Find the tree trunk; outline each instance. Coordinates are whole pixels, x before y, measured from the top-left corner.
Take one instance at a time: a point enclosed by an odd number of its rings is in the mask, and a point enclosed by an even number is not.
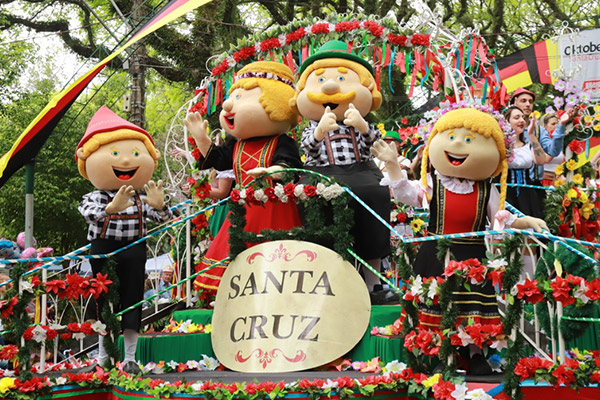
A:
[[[130,122],[142,128],[145,128],[145,71],[146,67],[143,64],[146,57],[146,48],[142,41],[132,55],[130,64],[131,86],[131,105],[129,117]],[[132,19],[135,26],[141,26],[146,15],[144,6],[142,8],[143,0],[134,0]]]

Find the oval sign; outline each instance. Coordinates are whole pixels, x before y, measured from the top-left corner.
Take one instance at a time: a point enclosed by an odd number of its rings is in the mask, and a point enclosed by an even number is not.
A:
[[[212,321],[211,339],[214,352],[221,363],[231,370],[243,372],[285,372],[303,370],[324,365],[342,356],[352,349],[364,335],[369,323],[371,306],[367,289],[361,277],[352,265],[332,250],[313,243],[289,240],[265,243],[254,246],[239,254],[228,266],[223,276],[217,293]]]

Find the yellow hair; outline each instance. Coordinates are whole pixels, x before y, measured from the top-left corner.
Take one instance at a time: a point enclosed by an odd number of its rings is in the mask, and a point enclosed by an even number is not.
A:
[[[359,76],[361,84],[367,88],[371,87],[372,101],[371,111],[375,111],[381,106],[382,100],[382,95],[378,89],[373,76],[365,67],[358,63],[353,61],[339,58],[326,58],[317,60],[306,68],[298,80],[296,93],[293,99],[292,106],[296,109],[296,100],[300,91],[304,90],[308,76],[314,71],[321,68],[344,67],[356,72]]]
[[[149,153],[155,159],[155,168],[157,164],[158,155],[154,146],[148,136],[140,132],[128,129],[118,129],[116,130],[95,134],[83,144],[81,148],[83,151],[84,158],[86,159],[103,145],[117,141],[130,139],[139,140],[143,142]],[[80,157],[77,161],[79,173],[88,180],[88,177],[85,168],[85,160]]]
[[[464,128],[488,138],[493,137],[500,155],[500,162],[491,177],[494,177],[500,174],[500,200],[499,209],[504,209],[506,196],[506,186],[508,170],[508,162],[506,156],[506,150],[504,134],[497,120],[489,114],[473,108],[462,108],[448,112],[440,117],[434,126],[429,137],[425,148],[423,152],[423,158],[421,168],[421,179],[424,187],[428,188],[427,175],[429,147],[432,140],[437,134],[451,129]]]
[[[296,111],[289,107],[289,100],[294,97],[295,91],[293,87],[284,83],[272,79],[251,77],[237,80],[230,89],[229,93],[238,88],[249,90],[259,86],[262,91],[259,101],[271,120],[278,122],[289,121],[293,128],[298,122],[299,116]],[[247,65],[237,73],[240,74],[251,72],[264,73],[270,73],[293,82],[294,78],[291,70],[286,66],[278,62],[268,61],[259,61]]]

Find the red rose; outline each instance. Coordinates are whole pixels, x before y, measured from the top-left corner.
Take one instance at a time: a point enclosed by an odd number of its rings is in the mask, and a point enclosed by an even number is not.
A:
[[[212,70],[211,74],[212,76],[216,76],[221,74],[227,71],[229,67],[229,64],[227,59],[224,59],[219,65]]]
[[[316,196],[317,192],[316,191],[316,187],[312,185],[305,185],[304,188],[304,192],[308,197],[312,197]]]
[[[274,188],[272,187],[268,187],[264,189],[264,192],[267,197],[269,200],[270,201],[277,201],[278,199],[274,192]]]
[[[327,34],[325,33],[329,33],[329,24],[327,23],[317,23],[312,26],[311,32],[315,34],[322,33]]]
[[[363,26],[368,29],[371,34],[377,37],[381,37],[383,33],[383,26],[382,26],[377,23],[373,21],[363,21]]]
[[[335,25],[335,31],[338,32],[349,31],[360,28],[360,22],[356,20],[352,20],[354,21],[344,21],[340,22]]]
[[[295,186],[293,183],[289,183],[284,186],[284,193],[287,195],[290,200],[294,200],[295,198],[294,192],[295,190]]]
[[[288,45],[299,40],[304,37],[306,33],[304,28],[302,27],[299,28],[293,32],[287,34],[286,37],[286,45]]]
[[[388,40],[391,44],[399,46],[406,46],[407,38],[405,35],[395,35],[391,33],[389,34],[388,35]]]
[[[396,218],[399,223],[403,223],[407,220],[407,216],[406,213],[402,212],[401,212],[399,213],[398,213]]]
[[[267,39],[261,42],[260,45],[260,50],[264,52],[266,52],[270,50],[275,48],[279,48],[281,45],[278,37],[274,37],[274,38]]]
[[[58,334],[56,330],[46,327],[46,336],[47,340],[52,340],[56,338]]]
[[[68,340],[72,338],[72,336],[71,332],[67,332],[65,333],[61,333],[60,335],[61,339],[66,340]]]
[[[88,336],[90,336],[94,334],[95,333],[90,322],[85,322],[80,325],[81,332]]]
[[[234,53],[233,57],[235,61],[239,63],[239,62],[247,59],[255,55],[255,48],[254,46],[250,46],[242,49]]]
[[[238,203],[240,200],[241,199],[239,190],[235,189],[234,188],[231,192],[230,197],[233,202]]]
[[[411,42],[413,46],[419,45],[424,46],[429,46],[430,44],[430,35],[426,34],[414,34],[411,38]]]

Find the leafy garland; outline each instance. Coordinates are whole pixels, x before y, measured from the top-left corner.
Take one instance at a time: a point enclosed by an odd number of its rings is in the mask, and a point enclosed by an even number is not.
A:
[[[349,232],[353,223],[353,211],[348,206],[348,195],[342,189],[337,196],[327,200],[321,196],[316,196],[316,188],[320,185],[326,190],[335,186],[342,188],[333,181],[329,182],[323,179],[317,185],[312,185],[315,190],[315,196],[305,197],[293,195],[296,186],[291,183],[293,175],[288,172],[283,175],[282,182],[287,182],[285,191],[288,201],[302,201],[304,208],[306,222],[304,226],[286,230],[263,229],[258,235],[244,230],[246,223],[246,201],[241,202],[237,195],[232,192],[232,198],[229,203],[230,209],[229,219],[231,223],[229,231],[230,258],[234,259],[237,255],[246,249],[246,243],[259,243],[280,240],[302,240],[311,242],[332,244],[332,249],[349,261],[351,257],[345,249],[352,246],[353,241]],[[276,188],[269,186],[265,179],[257,179],[245,187],[245,193],[263,193],[269,201],[282,201],[274,194]],[[247,201],[255,208],[264,202],[253,197]],[[332,213],[331,225],[324,223],[329,209]],[[273,193],[272,197],[264,193]],[[319,179],[311,177],[314,182]]]

